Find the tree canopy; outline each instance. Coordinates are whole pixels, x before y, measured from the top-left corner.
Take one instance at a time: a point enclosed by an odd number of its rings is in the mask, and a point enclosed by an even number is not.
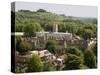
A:
[[[97,30],[96,25],[87,25],[83,26],[79,28],[78,29],[77,34],[86,40],[89,39],[93,38],[97,36],[96,31]]]
[[[65,51],[67,56],[66,56],[64,60],[65,60],[65,65],[64,69],[66,70],[71,69],[71,70],[74,69],[84,69],[88,67],[84,65],[84,58],[83,54],[81,50],[74,46],[71,46],[65,49]]]
[[[48,12],[46,10],[42,9],[38,9],[37,12]]]
[[[24,29],[25,35],[28,36],[35,36],[35,32],[37,32],[41,30],[41,27],[39,23],[34,23],[34,22],[30,24],[25,26]]]
[[[92,50],[86,50],[84,54],[84,61],[85,65],[86,65],[90,68],[96,68],[97,67],[96,62],[96,58]]]
[[[32,50],[32,45],[28,42],[23,41],[19,44],[19,48],[18,51],[22,53],[27,52]]]
[[[83,55],[82,51],[75,46],[71,46],[65,49],[66,54],[71,54],[81,57],[83,57]]]
[[[56,41],[54,40],[49,40],[46,44],[45,49],[49,50],[51,53],[56,54],[57,53],[57,49],[58,45]]]
[[[47,61],[44,63],[43,70],[46,71],[56,71],[56,69],[54,65],[53,65],[51,60]]]
[[[29,57],[28,63],[28,67],[27,72],[41,72],[43,69],[43,65],[41,60],[39,56],[35,54],[30,58]]]
[[[81,58],[77,56],[72,54],[68,54],[67,58],[65,60],[65,68],[63,69],[67,70],[80,69],[81,64],[83,64],[83,62]]]

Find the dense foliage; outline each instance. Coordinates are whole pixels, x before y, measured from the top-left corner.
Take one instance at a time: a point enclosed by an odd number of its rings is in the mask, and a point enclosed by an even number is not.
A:
[[[61,15],[63,14],[59,15],[54,13],[48,12],[47,11],[43,9],[40,9],[36,11],[24,10],[20,10],[16,12],[15,13],[16,18],[15,16],[16,30],[18,32],[23,32],[21,31],[27,32],[27,30],[28,29],[28,30],[31,29],[30,31],[32,32],[41,31],[42,28],[45,31],[52,31],[52,28],[54,24],[55,23],[59,25],[58,28],[59,32],[70,32],[74,34],[76,34],[80,36],[85,39],[91,39],[89,38],[94,37],[98,34],[96,34],[97,28],[97,19],[95,18],[86,18],[76,17]],[[33,30],[31,28],[31,27],[35,29]],[[39,30],[35,30],[38,28],[39,28]],[[13,13],[12,16],[13,18]],[[25,33],[28,34],[30,33]],[[30,28],[29,26],[30,24]],[[34,26],[35,24],[35,28]],[[24,29],[25,27],[26,29]],[[28,27],[27,26],[28,24]]]
[[[67,57],[66,55],[65,62],[65,69],[64,67],[65,70],[69,69],[73,70],[71,69],[84,69],[88,67],[84,65],[84,56],[82,55],[84,55],[80,49],[74,46],[70,46],[72,47],[67,47],[69,48],[65,49],[66,53]]]
[[[96,68],[97,67],[96,62],[96,58],[92,50],[86,50],[84,55],[84,59],[85,65],[86,65],[90,68]]]
[[[66,50],[66,54],[73,54],[80,57],[83,57],[82,51],[76,47],[75,46],[71,46],[71,47],[66,48],[65,52]]]
[[[22,53],[27,52],[32,50],[32,45],[30,43],[23,41],[22,41],[19,46],[19,47],[18,51]]]
[[[56,69],[54,65],[54,63],[53,65],[51,60],[49,60],[45,62],[43,68],[44,71],[56,71]]]
[[[27,72],[41,72],[43,69],[43,65],[39,56],[37,55],[33,55],[30,59],[29,57],[28,63],[28,67]]]
[[[57,52],[57,48],[58,46],[56,41],[54,40],[49,40],[46,44],[45,49],[49,50],[51,53],[56,54]]]
[[[41,27],[39,23],[33,22],[28,25],[27,23],[26,27],[25,25],[23,31],[25,32],[25,36],[31,36],[29,37],[34,36],[35,36],[35,32],[37,32],[41,30]]]
[[[68,54],[67,58],[65,60],[65,70],[71,70],[76,69],[80,69],[80,66],[83,64],[83,60],[79,57],[75,55],[71,54]]]

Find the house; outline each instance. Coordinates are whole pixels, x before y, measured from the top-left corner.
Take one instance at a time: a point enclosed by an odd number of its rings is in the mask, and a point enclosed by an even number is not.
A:
[[[57,58],[47,50],[42,50],[40,51],[30,51],[31,55],[35,54],[39,55],[39,56],[43,62],[44,61],[45,61],[49,59],[50,60],[55,60]]]

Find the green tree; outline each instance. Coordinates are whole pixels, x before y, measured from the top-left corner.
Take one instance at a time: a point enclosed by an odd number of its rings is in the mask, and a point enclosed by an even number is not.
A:
[[[88,67],[86,65],[82,64],[81,63],[79,68],[82,69],[88,69]]]
[[[43,27],[45,31],[49,31],[52,32],[53,30],[53,24],[51,23],[46,23],[41,26]]]
[[[93,44],[91,48],[91,49],[97,58],[97,43],[95,44]]]
[[[88,66],[90,68],[96,68],[97,64],[96,63],[96,58],[92,50],[86,50],[84,54],[84,64]]]
[[[53,40],[49,40],[46,44],[45,49],[49,50],[51,53],[56,54],[57,52],[57,46],[58,48],[57,43],[57,42]]]
[[[36,34],[34,33],[37,32],[41,30],[41,27],[39,23],[36,23],[34,22],[30,24],[25,26],[24,29],[25,35],[28,36],[32,37],[33,35],[33,38]]]
[[[82,35],[84,32],[84,31],[83,27],[79,27],[76,34],[82,37]]]
[[[72,54],[68,54],[67,57],[66,59],[65,57],[65,64],[64,62],[65,66],[64,69],[67,70],[80,69],[81,64],[83,64],[83,60],[78,56]]]
[[[19,47],[18,51],[22,53],[27,52],[31,50],[32,50],[32,45],[30,43],[23,41],[22,41],[19,46]]]
[[[36,11],[38,12],[45,12],[47,11],[43,9],[39,9],[39,10]]]
[[[74,34],[76,34],[78,27],[75,23],[71,22],[73,23],[69,23],[66,28],[67,28],[68,32],[70,32]]]
[[[43,68],[44,71],[56,71],[56,69],[54,65],[53,65],[51,60],[49,60],[45,62]]]
[[[62,23],[58,25],[58,31],[61,32],[66,32],[67,29],[65,28],[67,27],[66,24],[67,23]]]
[[[86,26],[79,27],[77,32],[77,36],[78,35],[85,39],[85,40],[96,37],[96,31],[97,33],[96,29],[97,31],[96,25],[84,25]]]
[[[31,12],[33,11],[27,10],[20,9],[22,10],[18,10],[18,12]]]
[[[86,40],[92,38],[93,36],[94,35],[92,30],[88,29],[84,29],[84,31],[82,35],[82,37]]]
[[[86,69],[87,68],[84,64],[84,60],[83,62],[84,58],[82,51],[77,47],[75,46],[71,46],[65,49],[66,56],[67,55],[65,59],[65,63],[63,64],[65,64],[65,68],[63,69]]]
[[[97,44],[98,43],[94,44],[93,44],[91,48],[91,49],[95,55],[96,57],[96,64],[98,60],[97,59],[98,54],[96,53],[98,53]]]
[[[82,51],[75,46],[71,46],[65,49],[66,54],[71,54],[81,57],[83,57],[83,55]]]
[[[27,72],[41,72],[43,69],[43,65],[39,56],[35,54],[30,58],[29,57],[28,63],[28,67]]]
[[[23,25],[16,25],[16,32],[23,32]]]

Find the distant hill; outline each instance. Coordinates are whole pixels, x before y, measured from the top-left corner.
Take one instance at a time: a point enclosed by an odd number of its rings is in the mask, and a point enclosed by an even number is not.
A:
[[[97,21],[97,19],[95,18],[89,18],[79,17],[67,16],[60,14],[59,14],[48,12],[44,11],[46,12],[31,11],[27,10],[19,10],[19,11],[14,13],[16,13],[16,22],[20,22],[23,21],[24,22],[31,21],[44,22],[44,21],[47,22],[55,22],[53,21],[58,22],[60,22],[64,20],[77,20],[88,23],[96,23]]]
[[[20,11],[16,12],[16,21],[39,21],[37,22],[44,21],[50,21],[48,22],[53,21],[61,21],[67,19],[67,17],[65,16],[59,15],[54,13],[48,12],[36,12],[32,11],[34,12],[29,11],[25,12],[26,11]]]
[[[30,23],[34,23],[35,22],[40,24],[43,30],[44,29],[46,31],[52,31],[52,24],[53,26],[55,22],[56,23],[59,25],[59,29],[60,31],[64,31],[65,32],[68,25],[77,25],[78,27],[89,24],[92,25],[97,25],[97,19],[95,18],[87,18],[81,17],[67,16],[63,14],[58,14],[46,11],[47,10],[40,9],[36,11],[25,10],[21,10],[17,11],[16,12],[12,12],[12,18],[14,18],[14,13],[15,13],[15,20],[16,28],[17,30],[15,31],[23,31],[23,26],[28,25],[30,25]],[[12,22],[14,22],[14,19],[12,19]]]

